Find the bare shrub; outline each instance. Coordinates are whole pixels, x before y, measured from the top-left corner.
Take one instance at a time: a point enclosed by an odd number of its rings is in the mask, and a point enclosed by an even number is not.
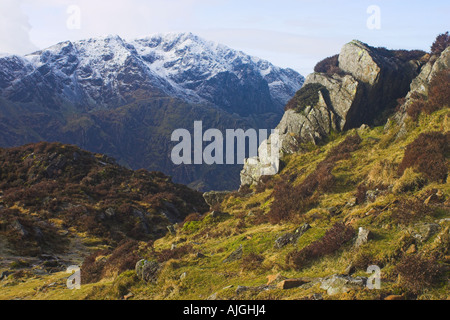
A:
[[[448,158],[450,150],[450,132],[443,134],[439,132],[421,133],[418,138],[406,147],[405,154],[402,162],[399,167],[399,174],[402,175],[407,168],[413,168],[419,172],[423,173],[430,181],[445,182],[447,178],[448,172],[447,158]]]
[[[295,269],[299,270],[303,268],[308,262],[333,253],[340,249],[343,245],[355,236],[355,230],[351,227],[341,223],[337,223],[328,230],[322,238],[312,243],[299,251],[295,250],[288,254],[286,258],[286,263]]]
[[[435,258],[429,258],[420,254],[408,255],[403,258],[397,266],[396,271],[400,276],[400,284],[413,293],[417,294],[421,292],[425,289],[437,284],[441,278],[443,273],[442,267],[440,267]]]

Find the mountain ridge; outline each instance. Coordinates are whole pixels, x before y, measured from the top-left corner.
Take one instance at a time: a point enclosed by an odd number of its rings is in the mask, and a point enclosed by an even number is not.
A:
[[[205,190],[221,188],[234,190],[239,184],[239,167],[213,167],[205,166],[199,169],[187,166],[179,167],[170,163],[171,131],[182,127],[189,130],[197,120],[202,120],[205,128],[230,129],[272,129],[282,117],[284,104],[302,85],[304,77],[292,70],[278,68],[266,61],[200,38],[190,33],[157,35],[128,42],[116,35],[71,42],[67,41],[23,57],[9,56],[0,58],[0,126],[4,134],[0,139],[0,146],[6,147],[22,145],[29,142],[48,141],[76,144],[89,151],[107,154],[115,158],[122,164],[134,169],[145,168],[162,171],[174,177],[175,181]],[[216,181],[216,175],[228,175],[232,177],[228,184],[222,185]]]

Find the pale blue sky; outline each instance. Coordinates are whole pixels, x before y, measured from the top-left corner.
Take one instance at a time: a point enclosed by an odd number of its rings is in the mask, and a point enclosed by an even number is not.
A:
[[[279,66],[292,68],[306,75],[311,72],[316,62],[325,57],[339,52],[343,44],[356,38],[375,46],[428,50],[436,35],[449,30],[450,0],[425,1],[381,0],[360,1],[340,0],[168,0],[161,1],[143,0],[0,0],[0,51],[24,53],[37,48],[43,48],[64,40],[74,40],[109,34],[117,34],[126,39],[131,39],[158,32],[190,31],[209,40],[217,41],[236,49],[266,59]],[[365,23],[370,16],[366,9],[371,5],[378,5],[381,11],[381,30],[370,30]],[[66,11],[70,5],[78,5],[81,14],[80,29],[71,30],[66,26],[69,15]]]

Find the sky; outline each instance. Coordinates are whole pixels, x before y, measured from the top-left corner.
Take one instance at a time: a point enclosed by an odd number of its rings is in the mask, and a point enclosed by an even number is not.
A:
[[[267,60],[280,67],[289,67],[305,75],[312,72],[315,64],[322,59],[338,53],[344,44],[356,38],[373,46],[381,46],[393,49],[420,49],[428,51],[436,35],[449,30],[450,4],[449,0],[408,1],[398,0],[196,0],[5,0],[0,0],[0,53],[26,54],[66,40],[77,40],[112,34],[116,34],[127,40],[143,37],[154,33],[175,32],[191,32],[209,40],[215,41]]]

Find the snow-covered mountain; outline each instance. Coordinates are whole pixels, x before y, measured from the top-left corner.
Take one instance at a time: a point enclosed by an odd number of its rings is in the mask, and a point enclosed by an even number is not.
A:
[[[241,166],[199,166],[174,166],[170,159],[171,147],[170,134],[177,128],[190,129],[195,121],[202,120],[204,128],[233,129],[253,129],[273,128],[278,124],[284,112],[284,106],[302,85],[304,77],[292,70],[279,68],[266,61],[229,48],[220,44],[204,40],[190,33],[160,34],[141,39],[126,41],[118,36],[110,36],[73,42],[63,42],[41,51],[24,56],[0,55],[0,147],[10,147],[38,141],[56,141],[79,146],[90,151],[107,154],[114,157],[121,163],[135,169],[143,168],[161,171],[174,177],[175,181],[206,190],[221,188],[238,188]]]
[[[271,112],[280,113],[286,102],[302,85],[304,78],[294,70],[279,68],[264,60],[250,56],[217,43],[204,40],[190,33],[171,33],[155,35],[127,42],[118,36],[110,36],[73,42],[67,41],[24,57],[10,56],[0,57],[0,88],[3,96],[16,101],[28,102],[32,100],[53,106],[67,101],[88,109],[109,108],[125,104],[145,96],[150,91],[152,95],[160,94],[179,98],[189,103],[211,104],[227,111],[245,116],[252,114]]]

